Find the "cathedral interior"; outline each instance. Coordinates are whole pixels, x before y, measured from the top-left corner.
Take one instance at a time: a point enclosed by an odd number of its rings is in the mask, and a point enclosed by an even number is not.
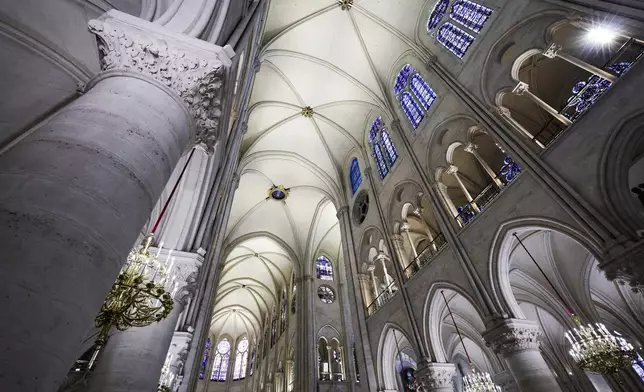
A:
[[[644,1],[630,0],[0,0],[0,244],[0,392],[644,392],[644,63]]]

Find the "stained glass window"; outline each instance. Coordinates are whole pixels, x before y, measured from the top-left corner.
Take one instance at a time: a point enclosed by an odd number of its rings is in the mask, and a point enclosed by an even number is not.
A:
[[[632,367],[635,371],[643,383],[644,381],[644,361],[641,356],[637,352],[637,359],[633,361],[632,362]]]
[[[394,87],[394,94],[398,95],[407,85],[408,80],[410,75],[415,71],[411,65],[407,64],[401,69],[398,75],[395,82]]]
[[[250,366],[249,375],[252,376],[253,374],[255,361],[256,353],[256,348],[254,348],[251,355]]]
[[[453,4],[449,15],[451,20],[466,28],[475,34],[479,33],[492,14],[493,10],[489,8],[469,0],[456,0]],[[446,22],[437,30],[437,40],[445,47],[458,57],[462,59],[468,49],[473,42],[475,37],[451,22]],[[428,20],[427,27],[428,32],[434,35],[433,30],[439,26],[445,15],[449,2],[445,0],[439,0],[436,4]]]
[[[357,158],[353,158],[353,159],[350,166],[350,180],[351,184],[352,194],[355,194],[357,190],[362,182],[362,179],[358,161]]]
[[[418,105],[407,91],[406,91],[401,94],[400,99],[400,104],[408,119],[414,128],[415,129],[417,128],[424,117],[424,113],[423,113]]]
[[[231,345],[227,338],[223,338],[216,346],[216,352],[213,359],[213,364],[211,376],[210,381],[225,381],[226,379],[229,361],[230,359],[230,353]]]
[[[316,265],[317,277],[318,279],[327,280],[334,280],[333,273],[333,267],[331,262],[328,258],[324,256],[320,256],[316,261]]]
[[[474,40],[474,37],[466,32],[450,23],[445,23],[439,29],[437,38],[439,42],[458,57],[462,58]]]
[[[280,320],[280,335],[283,333],[286,328],[287,305],[286,296],[286,288],[284,287],[282,291],[281,305]]]
[[[388,173],[392,165],[394,164],[398,157],[397,151],[380,115],[374,121],[370,130],[369,141],[372,145],[372,154],[379,172],[380,179],[384,179]],[[384,158],[386,154],[387,159]]]
[[[401,106],[405,114],[412,126],[416,129],[423,119],[426,111],[430,109],[437,97],[436,93],[415,69],[407,63],[401,70],[398,75],[394,87],[394,91]],[[370,134],[374,134],[375,121]],[[415,98],[408,91],[412,91]]]
[[[276,341],[277,327],[277,313],[274,307],[272,314],[273,314],[271,325],[271,348],[273,347]]]
[[[419,74],[414,74],[411,79],[410,88],[415,95],[418,99],[425,110],[428,110],[433,104],[437,97],[436,93],[432,89]]]
[[[202,380],[205,378],[206,369],[210,351],[211,343],[211,342],[210,338],[207,338],[206,341],[204,351],[202,358],[201,364],[200,366],[199,379]]]
[[[448,8],[449,0],[438,0],[435,5],[434,8],[430,14],[427,25],[427,31],[431,33],[440,23],[444,16]]]
[[[460,23],[478,34],[492,13],[491,9],[468,0],[459,0],[454,2],[450,13],[450,18]]]
[[[319,287],[317,292],[318,296],[323,303],[329,304],[334,302],[335,300],[335,293],[329,286],[323,285]]]
[[[381,132],[381,136],[384,147],[391,166],[394,164],[398,157],[397,151],[392,141],[388,131],[386,128],[383,128]]]
[[[248,359],[248,352],[249,342],[246,336],[238,343],[235,357],[235,361],[233,373],[233,380],[238,380],[246,378],[246,371]]]

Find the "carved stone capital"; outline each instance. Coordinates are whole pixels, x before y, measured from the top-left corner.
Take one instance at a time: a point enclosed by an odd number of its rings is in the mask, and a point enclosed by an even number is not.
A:
[[[522,82],[518,82],[518,83],[512,91],[513,93],[518,95],[522,95],[526,92],[529,91],[529,85],[526,83]]]
[[[451,165],[447,168],[446,173],[449,174],[454,174],[458,173],[458,167],[453,165]]]
[[[422,386],[427,392],[440,391],[452,391],[453,386],[452,382],[452,378],[455,372],[455,365],[450,363],[428,363],[424,366],[421,366],[415,373],[416,380],[420,386]]]
[[[552,43],[543,53],[544,56],[552,59],[556,57],[559,51],[562,50],[562,46]]]
[[[464,150],[469,153],[474,153],[478,148],[479,147],[475,144],[473,143],[469,143],[465,146]]]
[[[623,252],[603,263],[598,266],[604,271],[607,278],[612,281],[616,281],[621,284],[628,284],[634,292],[644,292],[644,263],[641,261],[644,260],[644,239],[633,245]]]
[[[393,234],[395,235],[391,235],[390,238],[392,242],[395,246],[402,247],[404,242],[404,241],[403,237],[399,234]],[[405,231],[406,230],[401,227],[401,230]]]
[[[400,130],[401,128],[401,124],[399,119],[397,118],[393,120],[390,125],[391,128],[394,129]]]
[[[339,219],[341,219],[342,215],[345,214],[349,215],[349,206],[346,205],[341,207],[337,210],[336,217]]]
[[[507,355],[524,350],[538,350],[540,344],[538,339],[542,332],[536,323],[528,320],[509,319],[505,319],[483,333],[483,336],[488,345],[497,353],[503,355]]]
[[[503,106],[497,106],[492,108],[493,113],[494,113],[503,117],[511,117],[511,113],[509,109]]]
[[[102,70],[122,70],[139,73],[153,79],[175,91],[186,103],[196,123],[196,144],[204,143],[208,152],[212,150],[219,137],[220,127],[222,89],[226,71],[231,65],[231,57],[236,55],[230,46],[222,48],[200,40],[169,31],[163,27],[117,11],[112,10],[89,22],[89,30],[97,36]]]
[[[171,367],[175,366],[180,365],[182,366],[188,353],[193,336],[193,333],[187,332],[178,331],[174,333],[170,347],[168,351],[168,355],[172,355],[172,360]]]
[[[162,262],[167,262],[173,266],[169,272],[170,280],[170,289],[174,300],[185,306],[189,299],[193,297],[196,291],[199,272],[204,260],[203,256],[199,254],[186,252],[174,251],[170,254],[169,249],[161,249],[158,259]],[[150,248],[150,253],[158,251],[154,248]]]

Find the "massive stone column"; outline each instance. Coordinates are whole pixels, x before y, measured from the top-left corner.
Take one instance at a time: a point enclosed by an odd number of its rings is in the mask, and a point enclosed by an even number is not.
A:
[[[490,344],[495,351],[503,357],[521,392],[557,392],[562,390],[541,354],[538,339],[541,333],[537,324],[529,320],[506,319],[492,327],[483,334],[484,339]]]
[[[91,376],[89,392],[125,392],[154,391],[158,384],[167,353],[171,345],[178,319],[189,299],[195,293],[198,271],[204,261],[201,255],[182,252],[173,252],[174,267],[171,272],[175,281],[174,298],[174,306],[169,316],[160,322],[142,328],[133,328],[120,332],[116,332],[110,336],[106,345],[98,357],[97,365]],[[158,257],[162,262],[167,253]]]
[[[415,375],[418,384],[423,387],[426,392],[453,392],[453,376],[455,372],[455,365],[450,363],[426,363],[424,366],[421,364]]]
[[[55,391],[74,361],[82,341],[137,237],[182,153],[193,143],[201,141],[211,144],[216,140],[219,93],[226,68],[230,66],[230,53],[207,43],[166,32],[161,28],[111,10],[99,20],[90,22],[91,30],[100,37],[103,71],[88,84],[85,94],[64,108],[0,157],[0,242],[2,246],[0,309],[4,322],[0,324],[0,391]]]

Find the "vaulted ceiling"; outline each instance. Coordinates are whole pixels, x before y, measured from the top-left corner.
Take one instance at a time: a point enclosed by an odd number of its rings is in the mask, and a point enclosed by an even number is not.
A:
[[[350,8],[343,9],[338,0],[271,0],[262,40],[261,67],[256,77],[250,103],[248,130],[243,141],[240,168],[240,183],[235,195],[227,231],[227,245],[248,238],[285,251],[256,256],[251,253],[260,253],[255,246],[237,245],[228,256],[219,289],[228,297],[217,303],[214,316],[244,307],[249,315],[236,315],[241,326],[247,320],[263,320],[264,313],[272,304],[257,306],[254,298],[263,290],[267,290],[265,298],[273,298],[279,295],[281,280],[272,278],[266,283],[269,268],[274,276],[288,275],[295,266],[309,275],[315,257],[322,251],[338,258],[341,243],[336,208],[347,204],[347,172],[349,157],[358,156],[363,163],[367,155],[364,148],[368,126],[379,115],[391,119],[390,85],[401,66],[399,59],[415,45],[416,25],[423,25],[421,14],[428,15],[425,2],[417,0],[356,0]],[[221,290],[238,284],[234,279],[241,279],[245,272],[266,284],[254,291],[247,289]],[[289,188],[289,196],[283,200],[270,199],[268,190],[274,185]],[[225,327],[218,321],[213,324],[213,333],[217,334],[232,325],[230,319]],[[306,107],[314,109],[311,117],[304,116],[301,110]],[[235,261],[245,253],[243,264]],[[282,263],[287,257],[290,263]]]

